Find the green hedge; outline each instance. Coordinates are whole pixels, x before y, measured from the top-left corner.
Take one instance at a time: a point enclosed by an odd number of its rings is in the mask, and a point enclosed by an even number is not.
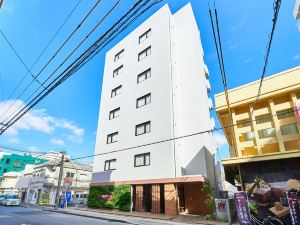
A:
[[[91,208],[102,208],[113,209],[117,209],[121,211],[130,211],[131,201],[131,193],[130,186],[128,185],[122,185],[118,186],[98,186],[90,187],[90,190],[88,198],[88,207]],[[113,196],[112,200],[108,201],[100,196],[104,196],[102,195],[111,195]]]

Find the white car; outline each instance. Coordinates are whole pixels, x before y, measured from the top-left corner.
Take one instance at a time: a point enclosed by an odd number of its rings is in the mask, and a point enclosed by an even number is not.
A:
[[[10,195],[5,196],[5,200],[3,200],[3,205],[6,206],[19,206],[20,204],[20,200],[18,195],[8,194]]]

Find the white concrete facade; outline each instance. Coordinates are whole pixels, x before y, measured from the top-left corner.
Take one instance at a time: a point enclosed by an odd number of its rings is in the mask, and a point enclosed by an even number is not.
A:
[[[208,96],[208,71],[203,59],[204,55],[199,32],[194,16],[191,5],[187,5],[173,15],[167,5],[164,6],[110,50],[106,54],[96,145],[95,154],[105,154],[94,157],[92,184],[111,182],[174,178],[185,176],[198,175],[204,176],[214,183],[214,148],[211,135],[207,133],[189,136],[198,132],[211,129],[211,120],[209,110],[212,106]],[[135,167],[135,154],[150,153],[150,165]],[[136,125],[149,121],[151,122],[149,133],[136,136]],[[138,108],[136,100],[151,92],[151,103]],[[151,68],[151,77],[139,83],[136,76]],[[116,169],[105,171],[105,160],[116,159]],[[107,135],[114,133],[118,132],[117,142],[107,144]],[[138,54],[151,46],[151,54],[139,61]],[[110,119],[109,115],[111,111],[120,107],[118,117]],[[151,28],[151,34],[139,44],[139,38]],[[111,97],[112,90],[121,85],[122,87],[118,95]],[[122,66],[122,73],[113,76],[114,70]],[[121,50],[125,50],[119,59],[115,61],[115,57]],[[123,151],[117,150],[128,149]],[[189,137],[179,138],[183,136]]]

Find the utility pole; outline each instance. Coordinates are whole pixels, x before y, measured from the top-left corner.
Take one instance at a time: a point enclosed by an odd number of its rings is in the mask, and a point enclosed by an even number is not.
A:
[[[55,205],[57,209],[59,206],[60,191],[62,178],[63,174],[64,160],[64,158],[65,152],[61,152],[62,154],[62,156],[60,164],[60,170],[59,172],[58,183],[56,192]]]

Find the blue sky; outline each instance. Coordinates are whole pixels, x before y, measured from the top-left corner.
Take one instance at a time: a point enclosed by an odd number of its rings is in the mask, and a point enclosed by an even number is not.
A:
[[[173,13],[190,1],[182,0],[168,0],[157,5],[135,22],[132,26],[72,77],[42,101],[14,127],[0,137],[0,143],[43,151],[51,149],[64,149],[74,157],[93,154],[97,127],[104,61],[105,52],[151,15],[164,4],[168,3]],[[215,0],[218,11],[228,85],[231,88],[259,79],[262,70],[265,51],[269,33],[271,28],[273,13],[273,0],[262,0],[245,1],[231,0],[221,1]],[[27,66],[30,67],[71,10],[78,0],[69,1],[11,0],[5,0],[0,13],[0,28],[15,47]],[[300,65],[300,34],[297,29],[297,23],[292,16],[294,1],[283,1],[274,38],[267,71],[267,75]],[[27,71],[19,61],[2,37],[0,35],[0,71],[3,89],[0,93],[0,117],[4,108],[11,104],[12,100],[17,100],[12,108],[22,105],[26,98],[39,86],[36,82],[19,100],[18,94],[14,94],[12,98],[8,99],[9,95]],[[191,0],[196,19],[201,33],[201,37],[205,55],[205,61],[209,68],[212,90],[210,96],[223,91],[209,17],[207,1],[203,0]],[[97,0],[86,1],[82,0],[72,16],[32,71],[35,75],[67,36],[73,30]],[[48,68],[39,78],[43,80],[87,33],[116,1],[103,0],[89,19]],[[91,44],[98,37],[132,5],[134,0],[123,0],[120,5],[111,16],[79,50],[75,57]],[[228,156],[224,137],[221,133],[217,133],[221,158]],[[32,79],[28,74],[20,87],[24,88]],[[215,117],[217,128],[219,124],[213,111],[211,116]],[[17,93],[21,92],[20,88]]]

